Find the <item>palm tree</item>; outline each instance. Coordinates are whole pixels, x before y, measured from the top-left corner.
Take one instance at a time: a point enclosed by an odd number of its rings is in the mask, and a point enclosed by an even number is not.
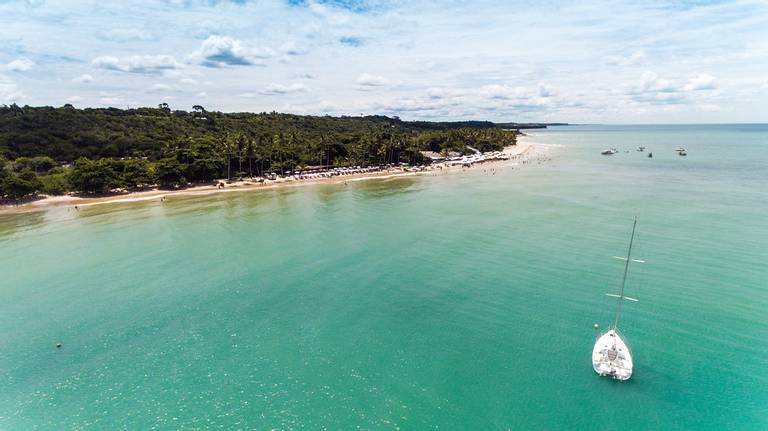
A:
[[[226,133],[223,140],[221,142],[222,151],[223,155],[227,157],[227,179],[231,181],[231,158],[235,145],[233,141],[233,137],[230,133]]]
[[[255,144],[254,139],[248,139],[246,145],[246,154],[248,159],[249,173],[249,178],[253,178],[252,160],[255,154]]]
[[[242,173],[242,159],[245,153],[246,147],[246,138],[241,134],[237,134],[236,145],[235,149],[238,159],[238,173]]]
[[[259,137],[259,144],[256,148],[259,160],[259,176],[263,176],[264,172],[264,161],[266,157],[267,153],[268,138]]]
[[[272,157],[272,153],[276,148],[280,153],[280,170],[282,170],[283,166],[282,167],[283,161],[283,154],[281,146],[282,146],[282,134],[275,134],[273,137],[272,144],[272,148],[270,152],[270,167],[272,167],[271,159]]]

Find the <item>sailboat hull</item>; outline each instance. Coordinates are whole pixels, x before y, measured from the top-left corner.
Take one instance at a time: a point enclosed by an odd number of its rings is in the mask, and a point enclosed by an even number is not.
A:
[[[617,380],[627,380],[632,376],[633,364],[631,353],[629,349],[624,341],[615,329],[611,329],[600,336],[594,345],[592,357],[593,368],[598,375],[611,377]]]

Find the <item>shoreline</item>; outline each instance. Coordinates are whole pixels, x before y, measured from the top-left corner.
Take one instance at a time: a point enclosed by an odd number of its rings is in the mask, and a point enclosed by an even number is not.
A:
[[[228,184],[223,188],[217,187],[219,180],[212,185],[200,185],[178,190],[165,190],[155,189],[98,197],[83,197],[70,195],[56,196],[49,196],[19,205],[0,205],[0,215],[25,213],[41,211],[57,208],[87,207],[100,205],[160,200],[176,196],[201,196],[220,193],[258,191],[286,187],[293,187],[317,184],[337,184],[349,181],[358,181],[427,175],[436,171],[445,173],[467,169],[460,166],[448,166],[442,163],[435,163],[425,170],[419,171],[408,171],[401,168],[394,168],[381,171],[323,178],[302,179],[284,178],[257,183],[250,180],[239,181]],[[514,159],[522,159],[524,163],[537,146],[531,142],[519,142],[524,140],[520,138],[515,146],[505,147],[502,151],[509,159],[484,162],[482,165],[496,164]]]

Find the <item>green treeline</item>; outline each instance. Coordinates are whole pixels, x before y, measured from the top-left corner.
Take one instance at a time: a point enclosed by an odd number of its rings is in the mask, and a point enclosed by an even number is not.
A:
[[[498,128],[491,122],[462,122],[450,123],[408,122],[384,116],[349,117],[309,116],[274,113],[227,113],[206,111],[202,106],[194,106],[191,112],[171,110],[164,103],[157,108],[119,109],[76,109],[70,105],[59,107],[0,106],[0,196],[15,200],[34,193],[61,194],[72,191],[102,193],[117,189],[138,189],[155,185],[163,187],[182,187],[191,182],[209,181],[220,178],[253,177],[269,172],[286,173],[309,166],[362,166],[425,162],[420,151],[471,153],[470,147],[483,151],[498,150],[515,142],[515,133]]]

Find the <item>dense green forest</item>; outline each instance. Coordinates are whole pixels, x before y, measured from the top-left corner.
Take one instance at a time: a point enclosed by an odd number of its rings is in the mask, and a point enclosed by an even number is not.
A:
[[[11,200],[38,193],[59,194],[69,192],[104,193],[116,189],[135,189],[158,185],[162,187],[182,187],[191,182],[210,181],[219,178],[252,177],[268,172],[286,173],[309,166],[365,166],[404,163],[412,164],[425,163],[421,151],[471,153],[470,147],[483,151],[498,150],[515,142],[515,133],[482,121],[454,122],[410,122],[384,116],[347,117],[309,116],[275,113],[233,113],[209,112],[201,106],[194,106],[191,112],[170,109],[165,103],[156,108],[120,109],[77,109],[69,105],[59,107],[0,106],[0,195]]]

